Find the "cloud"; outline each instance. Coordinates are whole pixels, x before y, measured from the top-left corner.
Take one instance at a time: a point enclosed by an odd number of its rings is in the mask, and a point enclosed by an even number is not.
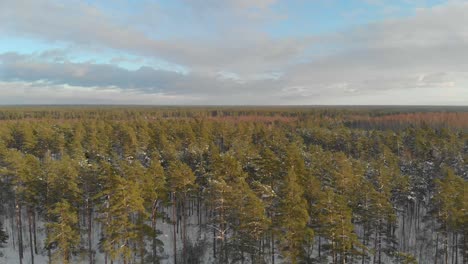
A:
[[[139,21],[117,20],[104,8],[78,1],[63,2],[54,0],[5,0],[0,3],[0,34],[24,36],[55,42],[66,42],[83,50],[99,48],[121,54],[107,64],[74,61],[62,50],[52,50],[39,54],[3,53],[0,57],[0,79],[5,90],[9,83],[46,92],[55,89],[62,91],[79,90],[88,96],[94,91],[103,96],[109,91],[124,98],[142,98],[146,95],[175,103],[179,102],[245,104],[303,104],[338,103],[351,104],[369,102],[377,104],[401,103],[402,95],[413,97],[405,101],[410,103],[455,104],[468,104],[468,40],[467,23],[468,3],[461,1],[451,1],[435,7],[418,9],[412,17],[385,20],[337,32],[299,38],[285,37],[270,37],[260,26],[279,15],[271,10],[277,1],[269,0],[246,1],[242,0],[217,1],[183,0],[182,12],[171,21],[177,24],[181,14],[190,16],[184,23],[195,23],[196,12],[206,15],[200,23],[218,24],[212,33],[201,37],[166,37],[157,26],[153,32],[142,30],[140,22],[146,20],[149,12]],[[146,58],[159,59],[188,69],[182,73],[168,67],[160,69],[143,65]],[[142,63],[141,67],[131,70],[117,66],[126,54],[136,55],[135,63]],[[164,16],[160,6],[152,6],[156,15]],[[424,93],[418,97],[415,92]]]
[[[442,91],[446,90],[448,95],[451,90],[468,89],[468,34],[465,29],[468,19],[465,15],[468,11],[468,3],[451,3],[433,8],[420,9],[415,16],[403,19],[395,19],[368,25],[351,31],[323,36],[322,42],[339,43],[331,53],[313,57],[311,61],[299,64],[289,68],[284,75],[288,84],[293,87],[302,87],[300,95],[307,96],[325,95],[330,96],[343,97],[345,92],[353,91],[353,95],[380,94],[388,94],[388,91],[398,91],[415,89],[419,91],[424,88],[426,92],[439,91],[439,101],[443,101],[446,96]],[[468,104],[468,97],[463,97],[458,100],[463,104]],[[346,90],[339,84],[346,83]],[[398,102],[398,98],[388,100]]]
[[[50,41],[69,42],[84,49],[91,48],[107,48],[123,51],[142,56],[149,56],[199,70],[214,71],[225,70],[245,73],[254,71],[260,73],[280,69],[291,60],[299,57],[306,45],[300,41],[289,39],[272,39],[268,35],[252,30],[247,26],[240,28],[234,27],[218,32],[219,36],[211,36],[205,40],[179,38],[166,40],[158,34],[158,27],[151,35],[139,29],[136,23],[121,23],[104,10],[84,2],[71,0],[65,4],[61,1],[53,0],[5,0],[0,3],[0,33],[24,36]],[[265,8],[274,1],[236,1],[232,0],[227,3],[212,6],[222,6],[225,10],[235,6],[237,11],[247,8]],[[217,25],[221,23],[220,18],[210,22]],[[194,4],[199,1],[188,1]]]
[[[115,87],[85,87],[62,84],[52,84],[39,81],[35,82],[13,81],[4,82],[0,81],[0,93],[3,97],[0,97],[0,104],[4,105],[19,104],[149,104],[157,104],[161,105],[168,104],[192,104],[197,102],[200,98],[190,96],[166,95],[158,93],[147,94],[138,92],[119,89]]]
[[[232,98],[240,98],[248,93],[258,96],[267,91],[271,91],[278,88],[281,81],[270,79],[259,79],[247,81],[242,81],[235,77],[223,73],[211,74],[204,72],[179,73],[174,71],[160,70],[145,66],[135,70],[129,70],[109,64],[77,63],[66,61],[62,62],[48,61],[41,60],[45,55],[22,55],[14,53],[0,54],[0,80],[14,82],[26,82],[54,86],[66,85],[70,86],[97,89],[114,89],[145,94],[158,94],[170,96],[221,97],[228,95]]]
[[[184,3],[188,4],[193,7],[197,9],[222,9],[231,8],[247,10],[250,9],[265,9],[277,2],[277,0],[227,0],[223,1],[211,0],[184,0]]]

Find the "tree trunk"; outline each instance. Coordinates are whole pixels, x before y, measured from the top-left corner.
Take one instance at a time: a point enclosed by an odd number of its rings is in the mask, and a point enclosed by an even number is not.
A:
[[[445,259],[445,264],[448,264],[448,235],[447,228],[445,228],[444,241],[445,239],[444,243]]]
[[[34,250],[35,254],[38,254],[37,245],[36,227],[36,219],[35,212],[33,209],[32,213],[32,217],[33,231]]]
[[[378,249],[377,248],[377,242],[378,240],[377,235],[378,231],[377,229],[374,237],[374,250]],[[373,264],[376,264],[377,262],[377,257],[375,251],[374,253],[373,260]]]
[[[382,242],[381,229],[380,231],[381,227],[381,220],[379,220],[379,228],[378,239],[379,237],[378,244],[378,262],[379,264],[383,263],[381,261],[381,256]]]
[[[213,228],[213,257],[216,258],[216,230],[217,229]]]
[[[321,259],[321,236],[319,236],[318,241],[318,256],[320,262]]]
[[[402,251],[405,252],[406,252],[406,241],[405,236],[406,232],[405,231],[405,218],[407,210],[407,209],[403,212],[402,221],[402,235],[401,233],[402,240],[401,238],[402,244]]]
[[[173,255],[174,263],[175,264],[177,264],[177,245],[176,238],[177,240],[176,231],[176,226],[177,222],[176,215],[176,201],[175,194],[173,191],[173,208],[172,212],[173,224],[173,251],[174,257]]]
[[[345,247],[344,242],[341,249],[341,260],[342,264],[346,264],[345,253]],[[342,216],[341,218],[341,222],[342,238],[344,238],[345,237],[344,232],[344,220]]]
[[[157,208],[157,201],[154,201],[152,211],[152,217],[151,215],[152,222],[152,231],[154,232],[152,240],[152,260],[153,264],[156,264],[157,252],[156,244],[157,240],[156,241],[157,233],[156,226]]]
[[[332,242],[332,254],[333,264],[337,264],[337,255],[335,246],[335,242],[333,240]]]
[[[466,238],[468,234],[468,232],[466,231],[464,231],[463,238],[463,264],[468,263],[468,247],[467,243],[468,245]]]
[[[434,264],[437,264],[438,258],[437,260],[438,256],[438,247],[439,233],[437,233],[436,236],[436,243],[435,248],[436,246],[435,250],[435,253]]]
[[[455,234],[452,233],[452,247],[451,245],[452,251],[452,262],[450,263],[454,264],[455,262],[455,250],[456,252],[455,245]]]
[[[28,209],[28,220],[29,238],[30,248],[31,260],[31,264],[34,264],[34,253],[33,244],[32,227],[32,215],[31,211],[32,211],[29,207]]]
[[[458,264],[458,235],[456,232],[455,237],[455,263]]]
[[[18,236],[18,245],[19,263],[22,264],[23,262],[23,248],[22,229],[22,225],[21,210],[21,206],[16,199],[15,203],[16,201],[15,209],[16,207],[16,220]]]
[[[275,244],[274,235],[272,231],[271,239],[272,241],[271,240],[272,254],[272,264],[275,264]]]
[[[363,228],[363,241],[362,243],[365,248],[366,246],[366,227],[364,223]],[[364,249],[363,249],[361,257],[362,257],[361,262],[361,264],[364,264],[365,263],[365,259],[366,253]]]
[[[186,207],[185,209],[186,203],[186,199],[184,194],[184,199],[182,202],[181,209],[182,207],[182,229],[181,227],[182,235],[182,242],[183,250],[182,248],[183,261],[184,262],[181,262],[185,264],[187,260],[186,243]]]
[[[87,207],[88,215],[87,219],[88,221],[87,226],[88,224],[88,247],[89,263],[92,264],[94,263],[93,255],[92,250],[92,209],[90,205],[88,203]]]

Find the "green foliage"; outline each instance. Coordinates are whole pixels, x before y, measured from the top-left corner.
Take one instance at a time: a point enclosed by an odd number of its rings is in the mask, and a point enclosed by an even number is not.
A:
[[[253,263],[272,262],[279,256],[289,263],[313,263],[327,258],[334,263],[367,262],[372,258],[374,263],[382,262],[380,257],[389,257],[398,263],[430,262],[428,249],[443,243],[445,252],[437,253],[439,258],[453,254],[467,252],[465,241],[468,234],[466,163],[467,136],[463,126],[442,125],[434,121],[423,122],[425,117],[453,117],[463,121],[464,113],[432,113],[413,109],[411,114],[399,113],[406,109],[322,108],[227,107],[161,108],[34,107],[30,108],[7,108],[0,110],[0,213],[2,219],[11,219],[31,233],[42,232],[42,226],[35,227],[35,221],[45,222],[46,248],[52,251],[52,260],[59,263],[71,262],[76,252],[88,254],[91,263],[96,249],[89,240],[93,232],[102,234],[100,248],[111,261],[127,263],[156,263],[163,258],[172,241],[163,246],[158,239],[160,224],[172,223],[183,262],[200,261],[206,252],[212,252],[218,263],[248,262]],[[397,238],[406,223],[405,232],[425,233],[414,238],[425,247],[399,245]],[[0,245],[7,239],[0,225]],[[39,250],[44,241],[32,242]],[[437,238],[427,234],[435,230]],[[195,228],[201,233],[194,236]]]
[[[170,164],[168,169],[168,173],[167,182],[169,190],[177,194],[185,195],[194,187],[193,185],[195,181],[195,176],[191,168],[187,164],[177,161]]]
[[[132,216],[137,215],[146,216],[146,211],[144,207],[144,200],[141,196],[140,190],[138,184],[132,181],[115,174],[109,174],[104,191],[100,195],[104,201],[101,211],[104,217],[100,220],[104,225],[103,230],[104,236],[101,242],[101,247],[103,251],[109,254],[112,260],[121,260],[128,263],[132,256],[132,248],[131,243],[136,242],[141,233],[138,229],[138,225],[132,221]]]
[[[450,169],[446,169],[444,178],[435,180],[436,188],[436,192],[433,198],[435,209],[436,207],[435,213],[436,219],[441,223],[443,227],[450,231],[466,231],[468,224],[468,214],[467,210],[468,206],[468,197],[467,193],[468,187],[468,182],[459,176],[455,175],[454,171]]]
[[[60,202],[56,203],[52,209],[47,213],[51,216],[52,222],[48,223],[47,227],[49,230],[46,242],[48,248],[56,248],[54,262],[66,264],[70,263],[71,255],[79,244],[79,232],[77,224],[78,222],[78,216],[76,211],[68,201],[63,200]]]
[[[329,242],[328,248],[330,249],[332,257],[335,262],[344,262],[348,255],[355,254],[355,250],[361,246],[354,231],[354,226],[352,222],[352,211],[346,202],[346,197],[343,196],[334,192],[330,189],[326,189],[322,194],[317,205],[318,211],[319,211],[318,220],[321,225],[319,229],[320,234],[327,238]]]
[[[294,167],[291,167],[284,181],[283,186],[281,189],[280,200],[276,214],[277,214],[275,223],[281,250],[283,255],[288,258],[291,263],[297,263],[302,255],[304,257],[304,247],[306,242],[310,240],[313,235],[313,230],[308,226],[309,218],[307,203],[303,196],[304,191],[299,183]]]

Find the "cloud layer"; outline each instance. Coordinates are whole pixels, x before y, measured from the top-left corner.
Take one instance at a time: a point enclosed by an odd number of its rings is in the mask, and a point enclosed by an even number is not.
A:
[[[0,35],[2,39],[21,37],[43,41],[51,44],[51,49],[44,52],[17,52],[14,47],[0,54],[0,103],[77,103],[186,104],[451,104],[468,105],[468,38],[467,23],[468,4],[464,1],[452,1],[433,7],[419,9],[410,17],[392,18],[340,31],[320,34],[304,34],[300,37],[274,37],[266,33],[265,26],[288,18],[274,7],[278,2],[273,0],[246,1],[242,0],[216,1],[185,0],[178,2],[179,7],[171,9],[147,0],[130,12],[123,12],[101,5],[92,5],[77,1],[36,0],[5,0],[0,3]],[[104,62],[74,60],[70,54],[77,51],[83,53],[104,51],[113,55],[111,60]],[[160,26],[172,21],[174,31],[192,22],[195,33],[175,34]],[[121,62],[136,64],[150,60],[158,62],[163,67],[142,63],[130,69]],[[67,49],[52,49],[54,43],[65,45]],[[175,14],[188,16],[186,22],[181,18],[169,18]],[[131,62],[128,57],[142,58]],[[128,7],[126,1],[120,1],[122,5]]]

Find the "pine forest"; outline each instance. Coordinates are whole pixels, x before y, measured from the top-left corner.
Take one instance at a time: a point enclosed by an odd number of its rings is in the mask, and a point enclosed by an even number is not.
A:
[[[161,263],[186,264],[208,263],[297,264],[301,263],[366,264],[397,263],[468,264],[468,108],[461,107],[172,107],[22,106],[0,108],[0,263],[11,264],[69,263],[112,264]]]

